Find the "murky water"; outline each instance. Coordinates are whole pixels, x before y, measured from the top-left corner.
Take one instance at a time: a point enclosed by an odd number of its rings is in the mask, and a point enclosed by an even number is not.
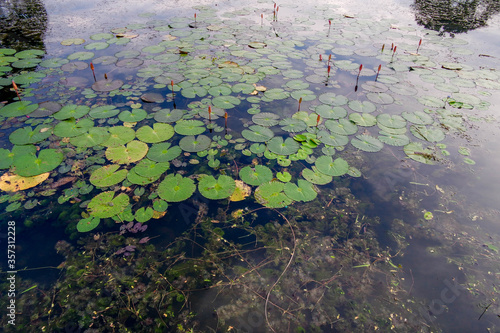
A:
[[[499,276],[499,148],[497,110],[500,103],[498,91],[499,21],[497,4],[487,1],[463,5],[424,1],[385,1],[367,4],[362,1],[315,2],[311,4],[280,3],[277,11],[271,2],[213,2],[56,1],[5,4],[1,13],[10,20],[2,42],[7,48],[45,50],[44,59],[63,59],[37,68],[46,77],[23,88],[23,98],[36,103],[47,101],[88,105],[96,127],[122,126],[137,129],[143,125],[178,123],[155,116],[161,108],[184,110],[184,120],[198,120],[213,143],[211,151],[187,148],[171,162],[170,170],[182,176],[185,182],[162,191],[163,183],[129,178],[101,187],[130,198],[135,211],[104,215],[98,228],[88,233],[77,233],[79,220],[98,213],[88,208],[102,188],[86,191],[88,184],[99,184],[89,176],[104,165],[115,163],[129,171],[137,161],[130,148],[127,162],[113,155],[109,144],[84,145],[61,134],[35,142],[38,149],[66,149],[64,162],[51,173],[51,184],[66,180],[51,193],[42,194],[43,183],[34,189],[8,193],[2,200],[2,233],[7,231],[7,221],[16,221],[17,323],[18,331],[105,331],[250,332],[500,332]],[[240,178],[253,187],[253,194],[244,201],[227,201],[223,183],[202,191],[202,178],[193,175],[204,174]],[[2,120],[2,149],[13,149],[11,134],[27,124],[48,126],[68,119],[7,114]],[[151,116],[134,123],[129,114],[109,117],[96,113],[93,104],[117,105],[122,110],[144,109]],[[310,134],[312,157],[299,158],[286,142],[274,149],[271,137],[305,142],[295,134]],[[142,63],[117,66],[97,57],[115,55],[124,50],[143,51],[131,57]],[[240,173],[244,166],[263,165],[272,172],[264,185]],[[16,41],[14,26],[23,20],[40,23],[32,35]],[[131,94],[102,91],[91,85],[105,75]],[[265,184],[286,183],[287,172],[300,187],[265,193]],[[195,180],[199,191],[193,190],[187,200],[171,198],[169,192],[192,186],[187,179]],[[178,137],[191,135],[191,131],[164,124],[163,132],[172,131],[173,144],[184,147]],[[59,69],[66,59],[85,62],[85,69],[69,71]],[[305,126],[297,133],[271,117],[254,117],[269,112],[280,120],[295,119],[293,126]],[[319,130],[352,142],[327,145]],[[112,30],[114,44],[86,46]],[[1,100],[12,103],[16,92],[4,83]],[[238,82],[255,84],[255,92],[230,89]],[[162,102],[146,103],[145,92],[161,93]],[[60,42],[74,38],[86,39],[83,45],[62,46]],[[169,72],[163,82],[145,70]],[[134,229],[134,219],[148,226],[146,231]],[[424,148],[408,150],[409,141],[424,144]],[[136,133],[150,147],[159,142]],[[6,72],[13,78],[31,67]],[[96,62],[97,80],[87,64],[91,61]],[[119,205],[111,197],[102,210]],[[5,319],[1,322],[10,332],[17,329]],[[249,127],[256,124],[263,126],[251,136]],[[423,30],[416,19],[438,31]],[[119,38],[131,39],[129,46],[120,45]],[[480,102],[464,97],[463,93],[479,97]],[[320,164],[332,155],[329,168]],[[35,5],[44,7],[45,12],[34,12]],[[37,199],[34,210],[25,204]],[[377,66],[384,64],[378,82]],[[325,171],[306,174],[313,167]],[[214,114],[205,113],[208,105],[212,105]],[[410,117],[414,112],[422,112],[419,119]],[[2,308],[11,300],[2,296]],[[232,73],[220,69],[240,67]],[[389,51],[392,39],[398,48]],[[361,107],[351,101],[369,102]],[[405,117],[385,119],[381,115]],[[168,200],[166,215],[161,209]],[[306,193],[315,193],[311,202]],[[222,97],[237,96],[236,101]]]

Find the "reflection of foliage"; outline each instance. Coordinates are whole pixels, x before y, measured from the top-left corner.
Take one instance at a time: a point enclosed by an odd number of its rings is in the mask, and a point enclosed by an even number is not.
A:
[[[26,49],[38,46],[43,46],[43,35],[45,31],[47,23],[47,14],[42,2],[39,0],[18,0],[14,1],[3,2],[0,8],[0,41],[4,46],[19,49]]]
[[[496,0],[467,0],[463,1],[451,0],[415,0],[414,6],[417,23],[422,25],[429,29],[436,30],[444,29],[444,31],[457,33],[464,32],[478,28],[486,25],[488,18],[500,11],[500,3]]]

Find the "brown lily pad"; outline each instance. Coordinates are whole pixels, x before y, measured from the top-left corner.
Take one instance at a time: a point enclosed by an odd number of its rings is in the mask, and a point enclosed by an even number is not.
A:
[[[119,80],[112,80],[106,79],[104,80],[100,80],[96,82],[92,85],[92,89],[95,91],[102,92],[107,92],[118,89],[124,84],[123,81]]]

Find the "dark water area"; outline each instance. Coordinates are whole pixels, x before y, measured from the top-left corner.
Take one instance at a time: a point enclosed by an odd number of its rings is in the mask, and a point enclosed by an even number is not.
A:
[[[3,311],[1,323],[6,332],[410,332],[500,332],[500,265],[497,257],[500,250],[499,131],[497,110],[499,106],[500,8],[498,1],[323,1],[311,3],[235,2],[17,0],[0,4],[0,177],[0,231],[2,291],[1,309],[14,302],[15,312]],[[35,186],[13,191],[10,183],[21,184],[13,175],[41,175],[18,161],[26,155],[37,165],[51,163],[41,156],[50,150],[57,162]],[[58,108],[74,104],[72,116],[63,116],[42,102],[54,102]],[[16,274],[16,291],[4,278]],[[40,104],[29,113],[23,103]],[[101,88],[116,82],[117,89]]]

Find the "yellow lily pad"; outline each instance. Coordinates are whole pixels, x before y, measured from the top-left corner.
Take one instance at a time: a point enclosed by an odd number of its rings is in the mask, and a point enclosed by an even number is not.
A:
[[[241,201],[243,200],[251,194],[251,187],[240,180],[236,180],[235,183],[236,183],[236,187],[233,193],[230,197],[230,201]]]
[[[16,192],[22,190],[28,189],[36,186],[46,180],[49,176],[51,172],[47,172],[39,175],[27,177],[23,177],[18,175],[7,172],[0,177],[0,189],[7,192]]]

